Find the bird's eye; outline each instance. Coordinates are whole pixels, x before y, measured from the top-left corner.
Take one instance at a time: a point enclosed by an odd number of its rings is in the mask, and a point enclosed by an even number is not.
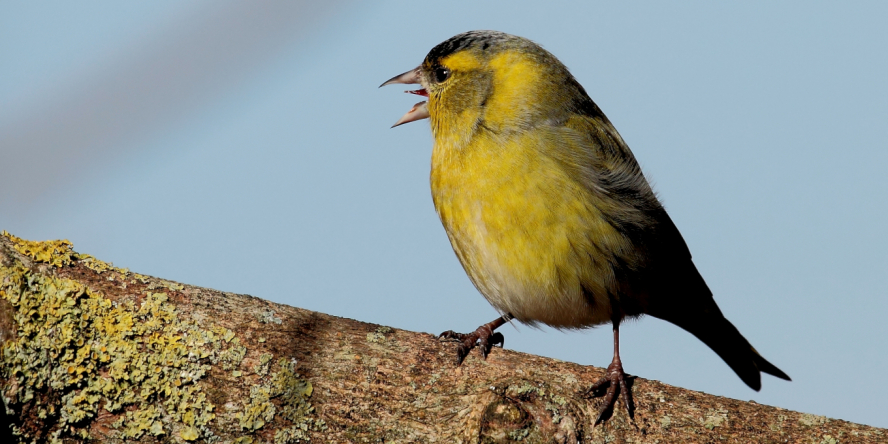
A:
[[[446,81],[450,77],[451,73],[449,69],[442,67],[437,67],[434,71],[435,82],[440,83]]]

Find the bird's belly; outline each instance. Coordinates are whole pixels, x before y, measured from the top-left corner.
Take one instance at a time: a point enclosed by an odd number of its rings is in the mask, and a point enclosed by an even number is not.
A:
[[[524,162],[510,163],[492,162],[484,168],[476,162],[475,169],[436,169],[433,162],[432,185],[435,205],[457,255],[472,282],[494,307],[502,313],[510,313],[518,320],[530,324],[541,323],[560,328],[580,328],[611,321],[611,302],[616,292],[612,256],[615,241],[622,239],[602,217],[591,196],[581,186],[548,165],[528,165]],[[543,176],[520,170],[520,166],[547,171]]]

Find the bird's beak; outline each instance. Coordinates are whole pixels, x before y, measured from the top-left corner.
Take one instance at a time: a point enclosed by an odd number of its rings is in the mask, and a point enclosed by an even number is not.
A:
[[[392,128],[396,127],[405,123],[408,123],[413,121],[425,119],[430,117],[427,104],[428,105],[426,101],[423,101],[416,104],[392,126]]]
[[[429,114],[427,102],[423,101],[416,104],[392,126],[392,128],[407,123],[418,120],[429,118]],[[383,83],[380,87],[392,84],[420,84],[420,67],[414,69],[396,76]],[[428,97],[428,91],[425,88],[417,90],[404,92],[425,96]]]
[[[380,87],[385,86],[392,84],[420,84],[420,67],[418,67],[398,75],[390,79],[383,83]]]

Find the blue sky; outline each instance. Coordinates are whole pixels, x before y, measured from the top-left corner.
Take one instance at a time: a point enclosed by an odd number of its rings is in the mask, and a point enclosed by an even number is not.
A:
[[[858,1],[852,6],[815,2],[680,3],[640,2],[483,2],[452,1],[434,7],[414,2],[189,2],[0,2],[0,228],[31,240],[69,238],[77,249],[135,271],[342,316],[417,331],[471,330],[496,316],[464,274],[433,211],[428,183],[431,137],[425,121],[388,129],[417,100],[395,87],[376,89],[381,82],[418,64],[432,46],[466,29],[495,29],[531,38],[550,50],[568,66],[628,142],[683,235],[724,313],[765,357],[792,376],[790,383],[765,376],[761,393],[749,390],[718,357],[688,333],[650,317],[621,328],[622,361],[628,373],[695,390],[888,428],[888,355],[884,338],[888,338],[888,130],[887,3]],[[612,353],[609,327],[569,333],[520,326],[504,326],[507,348],[605,367]]]

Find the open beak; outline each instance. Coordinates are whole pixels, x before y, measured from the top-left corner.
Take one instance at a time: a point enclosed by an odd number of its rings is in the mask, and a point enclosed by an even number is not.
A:
[[[392,128],[407,123],[428,118],[429,114],[427,103],[425,100],[416,104],[392,126]],[[420,84],[420,67],[414,69],[394,77],[383,83],[380,87],[392,84]],[[424,88],[418,90],[404,92],[428,97],[428,92]]]

